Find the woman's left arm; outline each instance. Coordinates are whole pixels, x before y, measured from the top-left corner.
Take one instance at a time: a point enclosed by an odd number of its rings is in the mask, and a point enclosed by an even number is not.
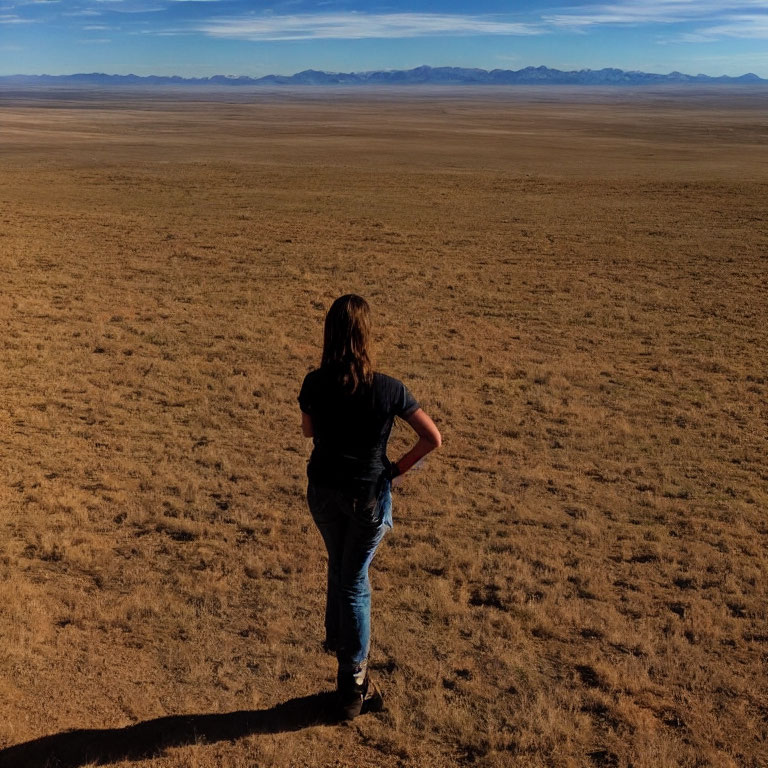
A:
[[[309,438],[314,437],[314,430],[312,422],[312,419],[310,415],[302,411],[302,432],[305,437]]]
[[[412,414],[408,416],[406,420],[419,438],[414,446],[392,466],[394,473],[393,477],[403,474],[410,469],[426,455],[441,446],[442,442],[441,434],[432,419],[419,407]]]

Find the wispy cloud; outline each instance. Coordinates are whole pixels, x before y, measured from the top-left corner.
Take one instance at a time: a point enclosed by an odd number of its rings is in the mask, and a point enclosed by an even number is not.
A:
[[[722,20],[740,12],[767,10],[766,0],[626,0],[622,2],[586,5],[556,13],[545,14],[542,20],[556,27],[576,29],[599,25],[621,25],[668,24]]]
[[[22,18],[16,15],[12,14],[0,14],[0,24],[17,24],[30,23],[33,21],[30,19]]]
[[[723,23],[713,26],[698,29],[696,33],[706,39],[713,39],[724,37],[751,39],[763,39],[768,40],[768,14],[760,15],[734,15]]]
[[[342,13],[250,16],[210,19],[199,26],[198,30],[212,37],[267,41],[323,39],[406,38],[434,36],[522,35],[540,34],[545,31],[540,25],[510,22],[493,16],[414,13],[373,14],[358,12]]]
[[[151,13],[162,11],[168,7],[167,3],[164,4],[156,0],[91,0],[87,5],[92,9],[97,9],[101,11],[130,14]]]
[[[18,0],[13,4],[20,9],[25,6],[30,11],[34,8],[41,9],[36,12],[36,18],[45,18],[43,9],[48,9],[49,18],[64,17],[83,17],[101,15],[105,13],[144,13],[161,11],[168,8],[168,0],[80,0],[76,2],[64,3],[59,0]]]

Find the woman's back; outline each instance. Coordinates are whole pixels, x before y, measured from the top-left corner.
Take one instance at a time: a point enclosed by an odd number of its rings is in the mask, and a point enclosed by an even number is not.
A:
[[[306,375],[299,397],[301,409],[312,417],[314,432],[314,447],[308,467],[308,476],[313,482],[330,487],[352,489],[367,485],[377,485],[387,468],[386,447],[394,419],[397,415],[406,419],[420,407],[405,385],[399,380],[381,373],[374,373],[370,384],[361,385],[352,393],[345,392],[332,372],[323,367]]]

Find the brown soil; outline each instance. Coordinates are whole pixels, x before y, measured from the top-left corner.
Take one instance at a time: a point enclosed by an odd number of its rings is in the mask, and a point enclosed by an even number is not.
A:
[[[0,766],[455,766],[711,766],[756,768],[768,764],[768,555],[768,212],[768,131],[762,90],[598,90],[516,89],[375,91],[3,91],[0,151],[0,322],[4,328],[0,372],[0,656]],[[352,290],[368,297],[374,308],[380,369],[404,379],[443,431],[444,447],[395,494],[395,526],[374,562],[374,665],[388,708],[343,726],[326,723],[335,662],[320,651],[325,556],[303,499],[308,444],[300,435],[296,396],[302,377],[318,360],[323,313],[335,296]],[[397,429],[392,454],[403,448],[409,430]]]

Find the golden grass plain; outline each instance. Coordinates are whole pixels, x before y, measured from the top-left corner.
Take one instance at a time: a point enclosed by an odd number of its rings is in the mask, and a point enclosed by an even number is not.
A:
[[[509,89],[482,90],[280,91],[6,90],[0,93],[0,242],[2,347],[0,429],[0,700],[0,766],[150,766],[157,768],[332,766],[765,767],[768,763],[768,425],[768,128],[760,89],[617,90]],[[395,493],[395,526],[373,563],[373,665],[387,697],[387,711],[340,726],[325,724],[304,697],[332,689],[336,662],[320,652],[325,555],[303,501],[308,444],[300,435],[296,396],[304,373],[318,362],[323,314],[334,297],[350,290],[368,296],[374,310],[379,368],[405,380],[443,432],[444,446]],[[406,443],[408,429],[396,429],[393,454]]]

